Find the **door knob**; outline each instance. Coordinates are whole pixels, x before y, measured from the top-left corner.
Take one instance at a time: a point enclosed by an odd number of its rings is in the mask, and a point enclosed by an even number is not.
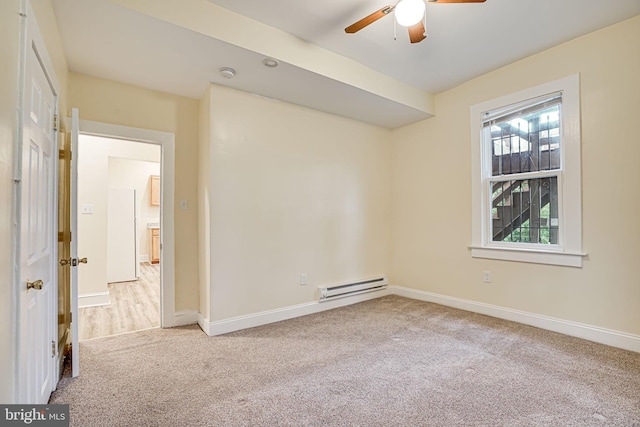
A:
[[[33,282],[28,282],[27,280],[27,290],[32,289],[41,290],[43,286],[44,282],[41,280],[37,280]]]
[[[87,264],[88,262],[87,258],[85,257],[78,260],[80,261],[77,262]]]
[[[63,266],[71,264],[71,258],[67,259],[61,259],[59,262],[60,266]]]
[[[74,258],[71,259],[71,265],[75,267],[76,265],[77,267],[78,263],[82,263],[87,264],[88,262],[87,258],[85,257],[80,259]]]

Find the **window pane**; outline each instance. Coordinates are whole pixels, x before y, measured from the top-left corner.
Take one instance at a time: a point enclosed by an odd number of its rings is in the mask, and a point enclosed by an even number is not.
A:
[[[560,168],[560,104],[541,106],[538,110],[524,112],[519,116],[510,115],[504,120],[498,119],[490,124],[490,135],[492,147],[492,176],[549,170],[555,170]]]
[[[521,180],[491,181],[492,194],[492,241],[527,243],[552,244],[558,244],[558,194],[557,177],[549,177],[545,178]]]

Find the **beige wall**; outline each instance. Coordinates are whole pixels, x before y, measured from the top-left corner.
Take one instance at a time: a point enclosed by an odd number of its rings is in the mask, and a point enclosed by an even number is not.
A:
[[[121,160],[128,159],[144,160],[146,164],[150,161],[159,161],[160,155],[160,148],[155,145],[85,135],[81,135],[79,139],[78,160],[78,205],[80,209],[85,205],[91,206],[94,213],[79,213],[78,218],[78,256],[88,258],[89,262],[78,269],[78,289],[81,307],[85,302],[83,298],[86,294],[103,293],[108,292],[107,283],[107,249],[108,231],[107,227],[108,219],[108,188],[123,188],[122,181],[118,182],[109,179],[111,159]],[[141,178],[143,189],[148,181],[149,173],[145,173],[145,177],[138,177],[138,187]],[[153,163],[156,174],[159,169],[159,163]],[[126,188],[134,188],[134,182],[129,182],[131,186]],[[158,208],[155,208],[157,217],[159,215]]]
[[[197,201],[198,129],[199,101],[87,76],[75,73],[69,73],[69,107],[79,107],[80,118],[106,123],[175,133],[175,201],[186,200],[189,206],[188,210],[182,210],[176,205],[174,209],[175,219],[175,266],[176,311],[185,310],[197,310],[199,306],[198,283],[198,264]]]
[[[288,306],[315,300],[318,286],[388,273],[390,238],[390,134],[388,130],[219,86],[211,86],[211,230],[212,234],[211,299],[211,321]],[[299,285],[301,273],[307,273],[309,285]]]
[[[637,116],[640,109],[640,16],[553,48],[495,71],[436,96],[436,117],[393,132],[393,232],[392,283],[398,285],[592,325],[638,335],[640,331],[640,235],[638,185],[640,181],[640,139],[637,129]],[[573,268],[477,259],[472,259],[468,247],[471,241],[471,183],[469,107],[474,104],[575,73],[581,73],[582,140],[583,246],[588,255],[582,268]],[[482,280],[485,269],[492,272],[493,284],[484,284]]]

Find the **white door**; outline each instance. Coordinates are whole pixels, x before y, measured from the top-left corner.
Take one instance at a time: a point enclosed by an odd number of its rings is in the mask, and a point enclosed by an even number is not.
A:
[[[70,183],[70,212],[71,234],[72,236],[70,244],[71,268],[71,305],[72,319],[71,324],[72,346],[71,358],[72,372],[72,376],[75,377],[79,375],[79,330],[78,326],[79,322],[78,291],[78,225],[78,203],[77,199],[78,185],[78,168],[79,126],[79,116],[78,109],[73,107],[71,121],[71,148]]]
[[[27,46],[24,89],[21,179],[19,227],[20,233],[20,308],[19,399],[25,403],[46,404],[56,384],[55,370],[57,339],[56,323],[53,316],[57,294],[56,281],[53,270],[56,251],[54,244],[55,226],[55,194],[57,155],[56,132],[54,128],[57,100],[49,81],[45,67],[40,61],[43,45],[33,41],[31,34],[36,30],[34,21],[29,21],[28,26],[29,37]],[[34,13],[29,9],[28,17]]]
[[[107,204],[107,283],[131,281],[136,280],[136,200],[136,194],[135,189],[117,188],[111,188],[108,193]]]

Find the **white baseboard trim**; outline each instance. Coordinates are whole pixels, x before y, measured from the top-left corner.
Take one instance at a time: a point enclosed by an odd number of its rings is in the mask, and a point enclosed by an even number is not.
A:
[[[353,304],[392,294],[388,288],[380,290],[341,298],[335,300],[323,301],[314,301],[297,305],[271,310],[225,319],[213,321],[209,321],[201,315],[198,322],[203,331],[210,336],[214,336],[285,320]]]
[[[174,320],[172,327],[189,325],[193,324],[198,323],[200,314],[194,310],[182,310],[174,313]]]
[[[82,294],[78,295],[78,306],[79,308],[99,306],[110,305],[110,299],[109,292],[107,291],[105,292],[92,293]]]
[[[478,302],[399,286],[390,286],[391,293],[400,296],[439,304],[469,311],[516,322],[567,335],[635,352],[640,352],[640,336],[594,326],[560,319],[508,308]]]
[[[187,323],[179,323],[176,318],[176,325],[197,323],[207,335],[214,336],[285,320],[353,304],[389,295],[395,295],[439,304],[520,323],[563,334],[623,349],[640,353],[640,336],[590,325],[484,303],[398,286],[390,286],[383,290],[366,293],[323,302],[315,301],[287,307],[219,320],[211,321],[195,311],[186,313],[180,318]]]
[[[209,336],[213,336],[210,332],[210,328],[209,327],[210,323],[209,319],[205,318],[201,313],[199,313],[198,324],[202,330],[204,332]]]

